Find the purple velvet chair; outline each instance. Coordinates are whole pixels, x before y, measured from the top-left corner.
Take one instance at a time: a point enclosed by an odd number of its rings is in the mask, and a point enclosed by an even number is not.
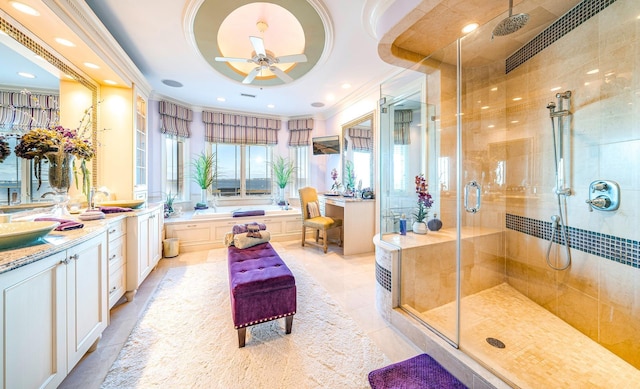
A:
[[[228,260],[231,306],[234,325],[238,332],[239,347],[245,347],[246,327],[256,324],[285,317],[285,330],[287,334],[291,333],[293,316],[296,312],[296,288],[294,276],[270,244],[268,242],[240,250],[232,245],[228,249]]]

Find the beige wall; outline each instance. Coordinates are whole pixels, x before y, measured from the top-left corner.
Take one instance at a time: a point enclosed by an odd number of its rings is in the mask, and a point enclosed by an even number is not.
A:
[[[507,212],[549,222],[550,216],[558,213],[553,188],[555,183],[551,126],[546,103],[556,100],[552,88],[558,86],[573,93],[570,156],[568,175],[573,194],[568,200],[568,226],[639,241],[640,167],[639,87],[640,83],[640,32],[637,18],[640,14],[640,3],[634,0],[619,0],[510,73],[506,79],[506,139],[529,138],[533,140],[532,156],[534,163],[533,179],[523,199],[507,199]],[[640,269],[573,249],[571,267],[565,271],[555,271],[546,266],[545,257],[548,242],[519,232],[506,230],[507,271],[509,283],[532,299],[629,362],[640,368]],[[622,196],[621,208],[614,212],[589,212],[587,205],[589,183],[599,179],[614,180],[620,185]],[[517,95],[524,98],[518,103],[510,99]],[[565,255],[562,251],[553,250],[552,255]],[[520,122],[515,125],[509,124],[515,120]]]

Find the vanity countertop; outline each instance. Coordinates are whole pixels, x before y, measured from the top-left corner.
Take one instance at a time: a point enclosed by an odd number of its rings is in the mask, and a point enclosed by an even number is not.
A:
[[[65,219],[76,220],[84,224],[84,228],[65,231],[53,231],[48,234],[35,243],[26,246],[13,249],[0,250],[0,274],[10,271],[37,261],[86,241],[98,235],[106,230],[109,223],[129,217],[155,210],[155,209],[163,204],[152,204],[145,208],[137,209],[132,212],[126,212],[107,214],[104,219],[89,221],[84,221],[77,219],[76,215],[70,215],[61,217]],[[33,218],[37,217],[43,215],[34,215]]]

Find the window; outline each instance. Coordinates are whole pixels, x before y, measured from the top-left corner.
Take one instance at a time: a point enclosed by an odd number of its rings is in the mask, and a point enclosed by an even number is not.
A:
[[[230,144],[208,143],[211,152],[216,154],[217,180],[213,185],[221,196],[271,196],[273,184],[271,175],[272,147],[263,145],[236,145]]]
[[[186,164],[185,166],[186,139],[170,135],[165,135],[165,149],[166,161],[165,165],[166,169],[165,178],[165,192],[163,197],[170,193],[177,196],[176,199],[187,200],[188,194],[186,191],[185,181],[186,173],[185,175]]]
[[[291,147],[289,158],[293,162],[296,169],[294,173],[294,177],[291,185],[289,185],[291,197],[298,197],[298,189],[308,186],[309,168],[309,160],[310,146],[301,146],[297,147]]]

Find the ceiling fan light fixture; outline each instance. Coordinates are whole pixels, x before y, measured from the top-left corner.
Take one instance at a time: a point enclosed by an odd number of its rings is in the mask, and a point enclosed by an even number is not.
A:
[[[256,24],[256,26],[259,32],[264,33],[268,28],[268,24],[264,21],[258,21]]]

